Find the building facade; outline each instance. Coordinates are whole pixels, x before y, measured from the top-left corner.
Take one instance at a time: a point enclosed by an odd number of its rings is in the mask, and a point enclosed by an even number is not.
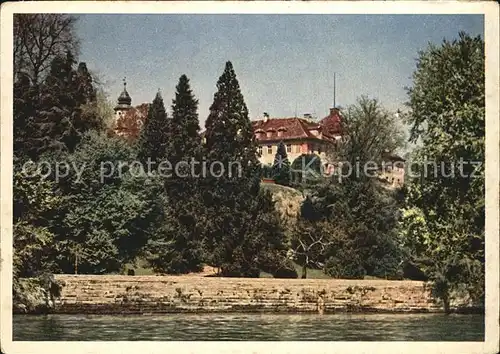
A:
[[[144,124],[148,114],[149,104],[145,103],[135,107],[131,106],[132,100],[126,88],[126,82],[124,78],[124,86],[123,90],[119,96],[117,102],[117,104],[114,108],[115,114],[113,128],[113,132],[117,135],[125,138],[128,140],[132,141],[138,138],[141,130]]]
[[[380,179],[385,182],[387,186],[394,188],[400,188],[404,185],[405,173],[405,159],[397,155],[393,154],[386,154],[383,159],[383,163],[382,170],[380,175]]]
[[[341,129],[341,118],[340,111],[336,108],[331,108],[327,116],[319,120],[314,119],[308,115],[301,117],[271,118],[265,112],[263,118],[251,121],[258,146],[259,160],[264,165],[272,166],[278,146],[282,141],[285,145],[288,158],[291,163],[300,156],[304,154],[315,154],[320,157],[324,173],[328,175],[332,173],[334,168],[335,149],[337,145],[344,136]],[[132,100],[126,88],[125,79],[123,90],[119,96],[115,108],[115,118],[113,128],[113,133],[130,141],[137,140],[148,115],[149,104],[145,103],[135,107],[132,106]],[[387,154],[385,160],[386,164],[381,171],[379,179],[389,187],[394,188],[402,187],[404,183],[405,160],[398,156]]]
[[[290,163],[303,154],[315,154],[319,156],[327,173],[331,168],[331,156],[334,152],[335,146],[342,137],[340,122],[341,118],[338,108],[331,108],[329,115],[318,121],[313,119],[308,114],[301,118],[296,117],[284,118],[271,118],[265,113],[263,118],[252,122],[256,140],[258,144],[258,150],[260,157],[260,162],[265,165],[271,165],[273,164],[278,145],[282,142],[285,144],[288,158]]]

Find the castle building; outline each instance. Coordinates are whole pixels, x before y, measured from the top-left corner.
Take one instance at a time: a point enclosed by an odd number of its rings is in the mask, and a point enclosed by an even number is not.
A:
[[[132,100],[126,88],[127,84],[124,78],[123,90],[119,96],[117,102],[117,104],[114,108],[115,116],[113,129],[114,133],[127,139],[128,140],[132,141],[138,138],[142,127],[147,117],[149,106],[150,104],[144,103],[136,107],[131,106]]]
[[[291,163],[302,154],[315,154],[320,157],[324,173],[328,175],[334,171],[335,165],[335,148],[341,139],[347,138],[341,128],[341,115],[338,108],[330,108],[330,114],[318,121],[312,119],[310,115],[306,115],[302,118],[295,117],[289,118],[271,118],[265,112],[263,119],[252,121],[256,140],[258,144],[259,160],[264,165],[272,165],[280,142],[285,144],[288,158]],[[388,188],[400,188],[404,185],[405,165],[405,160],[398,155],[385,153],[383,159],[384,165],[380,169],[379,178]]]
[[[266,112],[261,119],[251,121],[258,146],[259,160],[264,165],[273,165],[278,146],[281,142],[285,143],[288,158],[291,163],[302,154],[315,154],[320,157],[325,174],[331,174],[335,166],[334,156],[335,148],[344,135],[341,128],[341,115],[338,108],[330,108],[329,114],[320,120],[315,120],[309,114],[301,117],[271,118]],[[119,96],[115,108],[115,118],[113,128],[114,133],[130,141],[138,139],[141,130],[146,120],[150,104],[146,103],[133,107],[131,97],[127,90],[127,84],[124,78],[123,90]],[[404,185],[404,168],[405,160],[395,155],[387,155],[388,164],[380,174],[380,179],[392,188]]]
[[[404,185],[405,173],[405,159],[395,154],[386,153],[383,158],[385,166],[384,165],[380,175],[380,179],[388,186],[392,188],[400,188]]]
[[[126,80],[124,77],[123,82],[124,88],[118,98],[117,104],[114,108],[115,114],[115,120],[118,120],[121,116],[125,115],[127,111],[128,111],[132,108],[131,103],[131,98],[129,94],[126,89]]]
[[[285,143],[288,159],[292,162],[298,157],[303,154],[315,154],[319,156],[327,173],[331,172],[330,155],[334,150],[337,143],[342,137],[341,126],[340,127],[341,117],[338,108],[331,108],[329,115],[318,121],[313,120],[310,115],[304,115],[304,117],[270,118],[268,114],[264,113],[263,119],[252,121],[260,157],[260,162],[265,165],[272,165],[278,146],[281,142]]]

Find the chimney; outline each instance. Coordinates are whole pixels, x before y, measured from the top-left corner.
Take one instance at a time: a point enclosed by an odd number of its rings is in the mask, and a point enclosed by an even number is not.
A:
[[[266,112],[263,113],[264,119],[263,118],[264,122],[267,122],[269,119],[269,114]]]

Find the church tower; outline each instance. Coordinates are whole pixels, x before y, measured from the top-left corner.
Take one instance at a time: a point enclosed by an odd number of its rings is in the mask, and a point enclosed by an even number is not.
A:
[[[126,112],[132,108],[131,105],[131,98],[126,89],[126,79],[124,78],[123,80],[124,88],[122,92],[118,98],[118,103],[115,107],[114,109],[115,113],[115,121],[118,121],[122,116],[126,114]]]

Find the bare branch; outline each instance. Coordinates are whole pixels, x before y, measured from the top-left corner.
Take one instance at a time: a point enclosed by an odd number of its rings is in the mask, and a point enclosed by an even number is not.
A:
[[[66,51],[71,50],[75,55],[78,48],[78,42],[74,34],[74,25],[76,17],[60,14],[16,14],[14,17],[14,70],[16,74],[22,71],[26,73],[35,84],[41,81],[53,58],[60,55],[64,55]]]

